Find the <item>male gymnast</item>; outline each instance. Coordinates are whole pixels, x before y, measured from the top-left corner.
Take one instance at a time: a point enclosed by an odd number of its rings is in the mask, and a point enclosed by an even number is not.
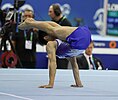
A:
[[[49,64],[49,83],[48,85],[38,86],[41,88],[53,88],[54,84],[54,82],[56,71],[56,66],[57,68],[56,61],[56,55],[61,58],[65,57],[69,59],[72,65],[73,72],[75,80],[76,85],[70,85],[73,87],[83,87],[83,86],[80,79],[79,75],[78,66],[76,60],[76,56],[77,56],[81,53],[87,48],[91,41],[91,33],[87,27],[85,26],[79,27],[75,27],[61,26],[55,23],[56,22],[46,21],[35,21],[34,19],[30,18],[29,18],[24,21],[24,22],[19,25],[19,29],[23,29],[22,30],[29,28],[34,27],[46,32],[49,36],[50,37],[58,38],[58,39],[51,41],[48,42],[46,48],[48,54]]]

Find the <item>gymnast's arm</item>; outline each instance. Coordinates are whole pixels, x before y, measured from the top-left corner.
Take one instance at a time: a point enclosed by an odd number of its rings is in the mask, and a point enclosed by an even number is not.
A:
[[[82,83],[81,82],[79,72],[79,68],[77,62],[76,57],[73,57],[69,59],[71,63],[73,72],[73,74],[75,81],[76,84],[74,85],[70,85],[73,87],[83,87]]]

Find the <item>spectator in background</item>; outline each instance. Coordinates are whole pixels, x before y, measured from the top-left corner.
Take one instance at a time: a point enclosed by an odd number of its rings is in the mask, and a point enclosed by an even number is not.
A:
[[[14,47],[16,50],[18,56],[20,60],[20,61],[17,65],[16,68],[29,68],[27,69],[32,68],[30,69],[35,68],[36,62],[36,55],[35,57],[36,49],[36,44],[38,39],[38,35],[36,29],[30,29],[28,30],[23,30],[25,31],[21,30],[18,30],[18,32],[14,34],[12,38],[12,42],[14,46]],[[26,9],[23,14],[23,19],[25,20],[27,18],[34,18],[34,12],[30,10]],[[20,63],[21,62],[21,65]]]
[[[94,45],[93,40],[85,51],[85,53],[77,57],[77,64],[78,62],[79,69],[91,69],[98,70],[96,69],[101,70],[103,69],[103,65],[101,61],[97,58],[93,56],[92,52],[94,47]]]
[[[5,21],[5,19],[6,15],[5,10],[1,10],[0,8],[0,27],[2,27],[4,25]]]
[[[52,20],[53,21],[61,25],[62,26],[72,26],[68,19],[64,16],[63,17],[61,9],[59,5],[60,4],[53,4],[51,5],[50,5],[49,9],[48,14]],[[57,57],[56,56],[57,68],[58,69],[67,69],[68,67],[68,65],[69,61],[65,58],[61,59]]]

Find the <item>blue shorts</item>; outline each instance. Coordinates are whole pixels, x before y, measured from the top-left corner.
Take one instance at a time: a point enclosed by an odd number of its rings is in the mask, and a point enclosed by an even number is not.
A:
[[[83,54],[84,50],[73,49],[69,46],[71,45],[66,42],[64,42],[58,39],[56,39],[57,45],[56,56],[59,58],[65,58],[79,56],[82,52]]]
[[[79,26],[76,30],[71,33],[66,39],[66,41],[70,44],[71,48],[76,49],[83,50],[84,49],[85,50],[89,45],[91,41],[91,33],[87,26]]]

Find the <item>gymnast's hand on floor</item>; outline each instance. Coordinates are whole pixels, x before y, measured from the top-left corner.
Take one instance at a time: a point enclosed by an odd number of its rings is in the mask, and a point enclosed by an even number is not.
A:
[[[71,85],[71,87],[79,87],[80,88],[84,86],[81,84],[79,85]]]
[[[51,85],[44,85],[42,86],[37,87],[39,88],[53,88],[53,86]]]

